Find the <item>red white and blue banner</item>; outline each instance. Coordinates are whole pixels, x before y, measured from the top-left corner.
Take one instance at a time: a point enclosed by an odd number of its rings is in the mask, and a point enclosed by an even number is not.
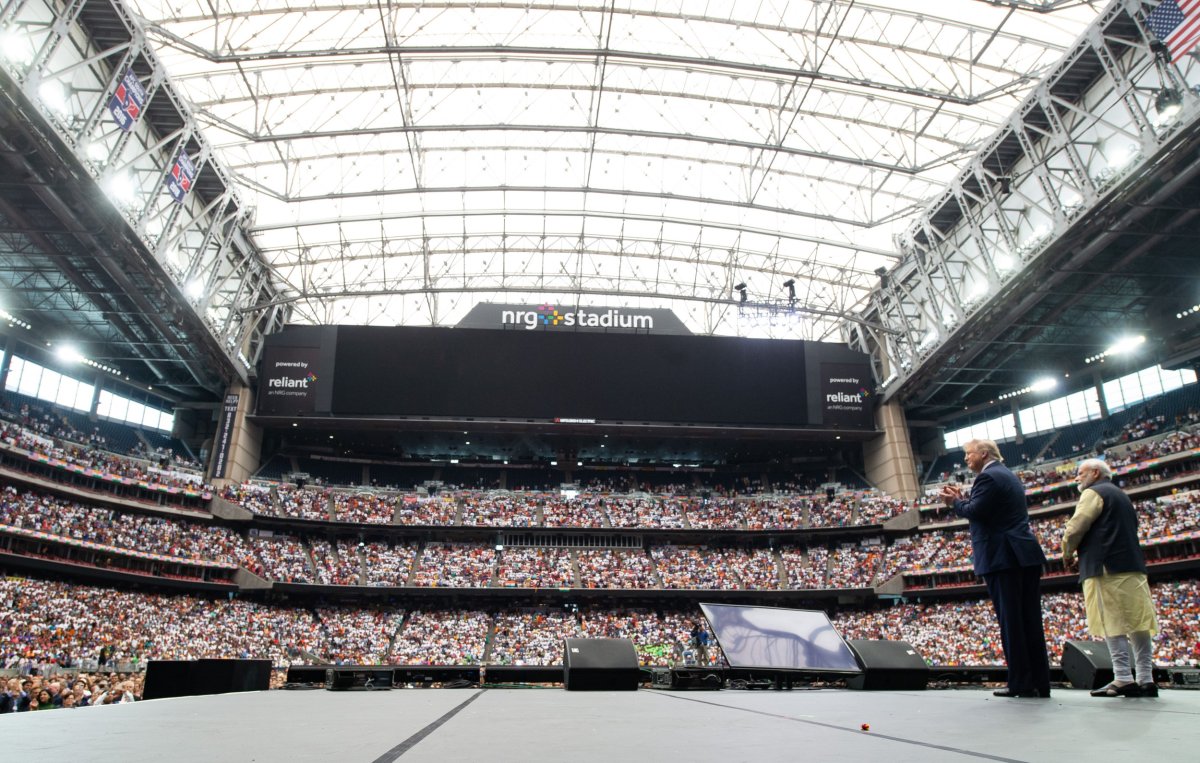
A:
[[[126,73],[120,82],[110,101],[108,109],[117,125],[124,131],[129,131],[140,116],[146,99],[146,91],[131,68]]]
[[[194,165],[188,157],[185,148],[181,148],[177,158],[166,180],[167,186],[176,203],[181,203],[191,188],[196,174]]]

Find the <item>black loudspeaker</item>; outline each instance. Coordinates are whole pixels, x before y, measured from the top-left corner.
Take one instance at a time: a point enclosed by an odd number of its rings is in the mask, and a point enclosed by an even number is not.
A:
[[[929,677],[929,668],[924,659],[908,642],[881,640],[847,640],[848,644],[855,655],[863,672],[846,680],[849,689],[866,690],[925,690]]]
[[[341,668],[328,668],[326,674],[326,690],[391,690],[395,672],[390,668],[348,667]]]
[[[322,666],[290,665],[287,670],[286,681],[289,684],[325,684],[327,679],[327,668]]]
[[[1111,656],[1106,643],[1102,641],[1078,641],[1066,640],[1064,644],[1061,662],[1061,666],[1073,688],[1093,690],[1112,682],[1114,678]]]
[[[567,690],[617,690],[632,691],[638,688],[640,672],[636,651],[631,639],[600,638],[586,639],[569,638],[564,640],[564,685]]]
[[[148,662],[142,699],[154,699],[171,697],[192,696],[253,691],[265,691],[269,689],[271,666],[271,660],[203,659],[190,661],[168,660],[152,660]]]
[[[192,661],[186,660],[148,660],[143,690],[143,700],[156,699],[200,694],[194,688],[191,681],[191,669]]]

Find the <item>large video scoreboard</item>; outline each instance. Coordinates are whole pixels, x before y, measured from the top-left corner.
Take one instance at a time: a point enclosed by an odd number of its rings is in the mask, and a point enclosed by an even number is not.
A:
[[[265,416],[326,415],[364,417],[428,416],[433,417],[553,420],[578,419],[612,422],[873,429],[873,384],[867,357],[838,344],[724,337],[413,327],[291,327],[268,337],[258,375],[258,414]]]

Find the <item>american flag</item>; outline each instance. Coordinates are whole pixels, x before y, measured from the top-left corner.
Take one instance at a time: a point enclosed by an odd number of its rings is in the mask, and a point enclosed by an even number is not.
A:
[[[1191,51],[1200,41],[1200,0],[1163,0],[1146,16],[1146,23],[1150,30],[1168,49],[1172,64]]]

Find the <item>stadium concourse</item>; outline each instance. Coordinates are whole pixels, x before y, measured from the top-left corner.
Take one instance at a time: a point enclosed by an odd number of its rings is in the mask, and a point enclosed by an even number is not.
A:
[[[0,9],[0,738],[53,755],[183,760],[666,759],[674,760],[1187,758],[1200,743],[1200,293],[1194,244],[1200,231],[1200,6],[1174,0],[959,2],[752,2],[567,2],[209,3],[198,0],[7,0]],[[1032,532],[1046,554],[1040,593],[1054,688],[1049,699],[995,697],[1008,678],[994,607],[974,569],[969,527],[938,499],[943,487],[970,485],[963,445],[990,439],[1024,485]],[[1134,505],[1158,627],[1151,643],[1158,696],[1091,697],[1106,678],[1107,645],[1089,634],[1078,576],[1062,559],[1064,530],[1081,496],[1075,470],[1085,458],[1103,458]],[[763,618],[787,621],[764,642],[788,647],[748,658],[744,630]],[[591,681],[637,691],[565,691]]]

